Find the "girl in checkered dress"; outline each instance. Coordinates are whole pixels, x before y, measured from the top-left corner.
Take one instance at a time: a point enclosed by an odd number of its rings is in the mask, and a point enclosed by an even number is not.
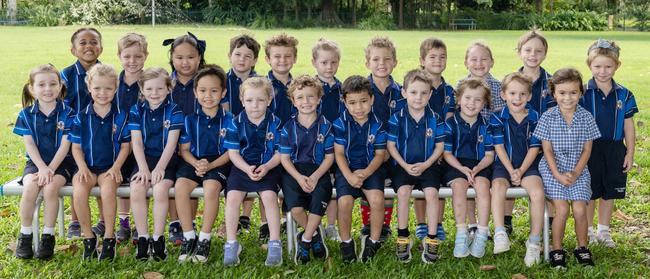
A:
[[[575,222],[575,230],[579,246],[573,251],[579,264],[586,265],[593,265],[592,256],[587,247],[587,227],[586,206],[591,196],[590,175],[586,166],[590,156],[592,147],[592,141],[600,137],[600,133],[591,114],[577,104],[584,93],[582,78],[579,72],[572,68],[565,68],[557,71],[549,82],[551,91],[558,105],[545,112],[540,119],[533,136],[542,141],[544,156],[539,165],[539,169],[544,183],[545,194],[553,203],[556,213],[552,226],[553,246],[550,254],[552,267],[566,267],[566,253],[562,248],[562,242],[570,208],[571,207]]]

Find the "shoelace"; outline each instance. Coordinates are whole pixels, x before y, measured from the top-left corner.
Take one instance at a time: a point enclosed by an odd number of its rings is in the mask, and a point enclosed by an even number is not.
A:
[[[578,256],[583,260],[590,260],[591,258],[591,254],[588,252],[580,252],[582,253],[578,253]]]
[[[555,261],[558,261],[563,260],[564,256],[563,255],[558,253],[559,254],[555,254],[553,257]]]

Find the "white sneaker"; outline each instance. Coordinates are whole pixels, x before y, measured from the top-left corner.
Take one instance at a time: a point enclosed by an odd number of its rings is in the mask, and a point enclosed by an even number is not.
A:
[[[524,259],[525,264],[527,267],[531,267],[536,264],[540,263],[541,261],[540,255],[541,247],[539,244],[535,244],[527,242],[526,244],[527,250],[526,248],[526,253]]]
[[[598,242],[602,243],[605,246],[609,248],[615,248],[616,245],[611,236],[611,233],[608,231],[599,231],[596,237]]]
[[[494,236],[494,247],[493,254],[497,254],[505,252],[510,250],[511,243],[510,242],[508,236],[506,232],[496,232]]]
[[[598,240],[594,231],[592,228],[589,228],[588,231],[589,245],[596,244],[598,243]]]

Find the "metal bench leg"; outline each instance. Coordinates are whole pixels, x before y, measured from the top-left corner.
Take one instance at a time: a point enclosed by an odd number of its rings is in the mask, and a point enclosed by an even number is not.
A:
[[[286,224],[287,240],[287,253],[288,255],[292,255],[294,247],[293,247],[295,242],[294,237],[295,239],[295,225],[293,217],[291,211],[289,210],[286,215],[287,220]]]
[[[40,209],[42,202],[42,197],[39,195],[36,200],[35,205],[35,209],[34,209],[32,225],[33,237],[33,251],[36,251],[39,245],[39,233],[40,229],[39,216]]]
[[[545,201],[544,214],[543,237],[544,251],[544,260],[548,262],[549,260],[550,247],[549,234],[549,215],[548,208],[546,203]]]
[[[58,215],[57,220],[58,218],[58,234],[60,239],[63,239],[65,235],[64,224],[64,201],[63,197],[59,197]]]

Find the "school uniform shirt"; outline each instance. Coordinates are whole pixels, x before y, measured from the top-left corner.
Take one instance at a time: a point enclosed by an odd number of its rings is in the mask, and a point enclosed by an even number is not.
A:
[[[345,106],[342,97],[342,85],[340,81],[334,77],[335,83],[332,85],[324,81],[319,78],[322,84],[323,88],[323,95],[318,109],[321,114],[325,116],[328,121],[332,122],[339,118],[345,110]]]
[[[161,156],[168,141],[169,132],[175,130],[182,130],[184,122],[184,117],[180,108],[168,97],[157,109],[151,109],[147,101],[132,106],[129,114],[128,125],[129,131],[141,131],[145,157],[159,157]]]
[[[190,153],[196,158],[219,157],[227,151],[225,145],[227,129],[233,119],[232,114],[220,108],[214,118],[205,114],[200,107],[193,114],[185,116],[184,121],[184,127],[179,140],[180,145],[190,143]]]
[[[380,120],[384,127],[386,127],[392,113],[406,107],[406,99],[402,97],[401,91],[403,87],[393,80],[392,76],[389,76],[390,83],[383,93],[375,84],[371,75],[368,76],[368,80],[370,81],[372,92],[374,96],[374,100],[372,108],[372,113]]]
[[[383,127],[383,122],[372,113],[368,114],[368,120],[363,125],[359,125],[347,111],[341,117],[336,120],[333,124],[334,139],[335,143],[343,146],[345,151],[345,156],[349,167],[353,170],[365,168],[370,164],[375,154],[375,150],[386,150],[386,134]]]
[[[639,111],[633,94],[626,88],[616,83],[612,78],[612,89],[607,96],[598,88],[594,78],[590,79],[585,87],[585,93],[580,102],[581,106],[591,113],[595,120],[599,130],[602,135],[601,139],[615,141],[620,141],[624,139],[624,120],[632,117]]]
[[[62,80],[66,88],[66,95],[64,101],[66,105],[71,107],[76,112],[83,110],[92,100],[88,91],[86,81],[86,71],[78,59],[76,63],[64,69],[60,74]],[[101,64],[98,60],[96,64]]]
[[[502,108],[506,106],[506,102],[502,99],[500,95],[501,89],[501,82],[493,77],[489,72],[485,77],[484,83],[491,91],[492,103],[490,107],[486,105],[481,112],[481,116],[488,122],[492,113],[493,112],[499,112]],[[465,80],[471,78],[469,74],[468,76],[458,81],[457,88]]]
[[[231,150],[238,150],[243,159],[250,165],[259,165],[264,164],[270,160],[279,147],[280,130],[282,121],[269,110],[267,110],[264,120],[257,126],[249,120],[245,110],[230,121],[230,123],[227,128],[226,137],[224,143],[224,148]]]
[[[117,106],[119,112],[125,111],[126,112],[130,111],[132,107],[138,103],[140,89],[137,81],[130,85],[126,84],[124,80],[124,71],[122,71],[119,76],[119,84],[117,92],[113,101]]]
[[[585,142],[595,140],[601,136],[595,121],[589,112],[580,106],[577,107],[570,125],[567,124],[557,106],[550,109],[541,116],[533,135],[541,141],[549,141],[552,145],[555,161],[559,172],[562,173],[573,171],[581,156]],[[546,196],[553,200],[582,200],[587,201],[591,199],[590,174],[586,166],[577,179],[575,183],[568,187],[561,185],[554,177],[544,156],[539,163],[539,169],[543,182]]]
[[[272,85],[273,91],[272,95],[273,99],[270,105],[271,112],[277,117],[281,120],[281,126],[292,117],[291,116],[297,112],[297,109],[293,105],[287,95],[288,87],[291,82],[292,78],[289,73],[289,81],[286,85],[275,77],[271,71],[269,71],[267,77]]]
[[[544,68],[540,67],[540,73],[537,79],[533,81],[531,93],[532,93],[531,99],[528,103],[536,112],[541,113],[545,112],[549,108],[557,105],[557,104],[550,91],[548,84],[548,80],[553,76],[547,72]],[[523,73],[523,66],[517,71]]]
[[[93,108],[92,101],[88,106],[78,113],[75,117],[71,131],[68,135],[68,139],[74,144],[80,144],[84,154],[84,158],[88,167],[103,168],[108,168],[113,165],[120,151],[121,144],[130,141],[130,134],[127,125],[127,112],[119,113],[114,105],[104,118],[96,114]]]
[[[240,98],[240,87],[243,82],[243,80],[236,75],[234,71],[231,69],[227,72],[226,81],[226,90],[227,88],[226,96],[221,100],[221,104],[230,104],[230,113],[234,115],[238,115],[243,109],[243,107]],[[257,76],[255,71],[251,70],[248,77],[252,77]]]
[[[184,115],[189,115],[194,113],[200,106],[197,101],[193,92],[194,88],[194,82],[193,78],[191,79],[185,84],[182,83],[177,79],[176,72],[172,72],[171,78],[172,78],[173,89],[171,93],[172,101],[178,105],[182,110]]]
[[[541,149],[541,142],[536,138],[532,136],[539,119],[539,114],[527,104],[528,114],[522,119],[521,123],[517,123],[514,117],[512,117],[507,106],[503,108],[500,112],[493,113],[489,123],[494,145],[503,145],[513,166],[521,166],[528,152],[528,149],[537,147]],[[495,161],[499,161],[498,156],[495,156]]]
[[[305,127],[298,122],[297,115],[288,120],[283,127],[280,135],[279,150],[280,154],[289,154],[293,163],[307,163],[319,165],[322,163],[326,154],[333,154],[333,149],[334,137],[332,133],[332,124],[323,115],[319,115],[318,117],[310,127]]]
[[[13,133],[22,137],[28,135],[32,137],[37,147],[42,160],[47,164],[51,162],[60,146],[64,135],[66,137],[72,126],[75,115],[74,111],[62,101],[57,101],[55,108],[48,116],[39,110],[39,103],[37,100],[33,105],[21,110],[17,118]],[[26,154],[26,155],[29,160],[29,154]]]
[[[471,125],[461,117],[459,111],[445,121],[445,152],[450,152],[457,158],[470,159],[479,161],[483,159],[486,151],[493,151],[493,144],[492,135],[486,120],[481,117],[477,117],[477,120]]]
[[[429,107],[441,117],[446,118],[447,113],[451,112],[451,113],[455,112],[456,103],[455,96],[455,92],[453,87],[445,82],[444,78],[441,77],[441,84],[437,88],[433,88],[431,97],[429,101]]]
[[[444,122],[441,117],[430,108],[425,108],[425,112],[422,118],[418,122],[413,118],[409,112],[408,108],[404,108],[392,115],[388,123],[388,127],[387,140],[396,143],[396,147],[401,157],[409,164],[423,162],[432,156],[436,143],[444,142]],[[394,160],[393,163],[398,164]]]

